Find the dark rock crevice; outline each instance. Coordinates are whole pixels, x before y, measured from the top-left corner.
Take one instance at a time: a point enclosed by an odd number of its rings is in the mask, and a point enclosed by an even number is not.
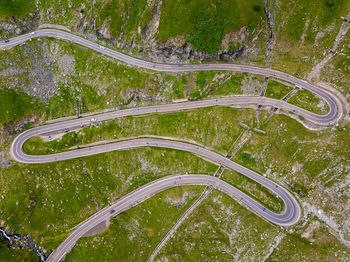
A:
[[[264,6],[264,12],[266,16],[268,26],[269,30],[269,34],[268,39],[266,51],[266,65],[267,67],[271,67],[271,54],[273,50],[273,48],[275,44],[276,39],[274,29],[275,25],[274,18],[273,14],[271,10],[271,2],[267,2],[267,0],[263,0]]]

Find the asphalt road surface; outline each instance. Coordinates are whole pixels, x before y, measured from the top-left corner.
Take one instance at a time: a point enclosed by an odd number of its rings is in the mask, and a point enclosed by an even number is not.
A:
[[[44,155],[28,155],[23,152],[23,143],[31,137],[53,133],[60,133],[67,129],[73,129],[82,125],[89,125],[91,117],[86,117],[38,127],[25,131],[15,138],[11,146],[10,153],[14,160],[25,164],[54,162],[118,150],[123,150],[144,147],[153,147],[170,148],[178,150],[187,151],[236,171],[252,179],[268,189],[283,200],[285,207],[283,213],[275,213],[269,210],[242,192],[223,181],[211,176],[199,175],[170,176],[150,183],[132,192],[94,215],[77,226],[75,231],[50,255],[48,261],[59,261],[72,249],[77,240],[97,225],[162,191],[171,187],[185,185],[210,185],[227,194],[241,203],[260,216],[271,222],[281,226],[291,226],[297,223],[301,216],[301,208],[295,199],[287,190],[268,179],[214,152],[195,145],[171,140],[155,139],[136,139],[91,147],[56,154]],[[0,43],[0,49],[9,48],[35,37],[53,37],[68,40],[89,48],[101,53],[132,65],[159,71],[175,71],[224,70],[245,72],[275,77],[287,81],[310,91],[324,100],[329,105],[329,112],[323,115],[316,114],[289,104],[284,101],[261,97],[233,97],[146,107],[134,108],[101,114],[93,117],[98,121],[102,121],[124,116],[168,112],[214,106],[225,106],[245,104],[258,104],[269,105],[289,111],[301,116],[315,125],[322,126],[328,126],[336,123],[341,117],[343,112],[341,103],[333,94],[287,74],[279,71],[243,65],[229,64],[160,64],[141,60],[101,46],[95,43],[70,33],[53,29],[43,29],[30,34],[22,35]]]

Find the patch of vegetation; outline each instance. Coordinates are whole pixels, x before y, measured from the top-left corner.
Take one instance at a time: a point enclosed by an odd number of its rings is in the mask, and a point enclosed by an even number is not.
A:
[[[202,17],[201,16],[195,25],[194,24],[195,33],[188,38],[188,42],[192,44],[195,49],[199,50],[204,51],[210,54],[215,54],[220,50],[221,46],[222,39],[225,26],[226,23],[224,19],[218,12],[214,14],[214,18],[211,18],[208,13],[204,13]]]
[[[215,0],[193,1],[188,1],[182,0],[178,1],[170,0],[163,0],[162,7],[158,38],[163,41],[179,35],[190,35],[190,40],[196,48],[212,53],[216,51],[221,44],[223,34],[232,31],[236,31],[252,22],[258,23],[264,15],[263,10],[263,4],[259,1],[254,0],[246,1],[227,1]]]
[[[350,59],[347,58],[350,57],[350,46],[346,44],[350,42],[350,30],[344,37],[342,41],[340,41],[339,46],[337,52],[343,55],[337,55],[332,58],[324,67],[321,71],[320,76],[320,81],[331,83],[336,86],[338,91],[339,91],[346,97],[348,97],[347,101],[350,101],[349,96],[350,92],[350,88],[347,88],[350,81]]]
[[[152,9],[147,4],[147,0],[111,0],[104,4],[103,6],[97,20],[97,24],[101,25],[106,19],[110,21],[109,26],[110,31],[113,36],[117,38],[121,32],[126,33],[133,32],[131,31],[137,32],[139,25],[142,30],[147,23],[148,23],[151,16]]]
[[[238,94],[242,94],[242,89],[241,89],[243,78],[244,80],[244,75],[238,74],[240,75],[232,74],[232,76],[223,84],[219,86],[215,92],[216,95],[227,95]]]
[[[23,118],[34,114],[40,112],[42,108],[42,104],[39,100],[24,93],[20,91],[17,92],[11,89],[5,88],[0,88],[0,124],[6,124],[11,122],[15,122]]]
[[[202,99],[208,97],[218,97],[222,96],[242,94],[242,81],[250,76],[239,73],[224,72],[218,71],[203,71],[192,74],[195,78],[195,86],[189,86],[190,90],[189,95],[190,100],[197,100]]]
[[[169,95],[172,99],[173,100],[180,99],[184,99],[186,96],[185,91],[186,85],[188,82],[188,80],[186,76],[185,75],[177,76],[178,77],[168,75],[166,78],[166,81],[172,81],[172,90],[170,90]]]
[[[345,0],[319,0],[311,2],[299,1],[294,1],[293,5],[297,9],[291,9],[290,16],[286,24],[286,30],[284,34],[296,41],[300,40],[303,33],[306,31],[306,35],[305,40],[312,44],[315,39],[316,35],[316,31],[312,30],[312,26],[305,27],[306,18],[310,18],[310,26],[315,21],[319,27],[324,27],[334,22],[334,18],[339,17],[345,12],[344,8],[349,5],[349,2]],[[315,10],[318,10],[316,15]],[[291,4],[290,1],[287,5]],[[304,12],[300,12],[301,9]]]
[[[25,261],[36,262],[38,261],[38,257],[34,254],[34,252],[26,250],[14,249],[9,248],[1,238],[0,241],[0,262],[12,262]]]
[[[10,16],[22,17],[28,14],[34,10],[34,0],[0,0],[0,17],[12,17]]]
[[[111,220],[111,225],[102,233],[98,235],[80,239],[77,244],[67,256],[66,261],[86,261],[86,257],[94,261],[99,261],[114,260],[117,255],[119,261],[147,261],[153,250],[183,213],[200,195],[202,187],[198,186],[188,186],[184,187],[173,188],[160,193],[131,209],[124,212]]]
[[[277,81],[271,80],[269,80],[267,87],[265,96],[268,97],[277,99],[281,99],[289,93],[292,89],[292,88],[281,83]]]
[[[293,189],[299,194],[303,194],[301,195],[306,196],[311,189],[309,188],[308,188],[302,184],[297,182],[293,184]]]
[[[77,133],[75,132],[70,132],[66,134],[62,136],[62,137],[59,141],[55,140],[45,143],[41,138],[37,137],[32,138],[26,142],[25,143],[23,147],[24,152],[25,152],[29,154],[47,154],[65,151],[69,148],[77,145],[78,144],[78,140]]]
[[[300,90],[293,96],[288,100],[288,103],[292,104],[305,109],[312,112],[320,114],[324,114],[324,113],[328,112],[329,109],[327,104],[320,98],[314,95],[309,91],[304,89]]]

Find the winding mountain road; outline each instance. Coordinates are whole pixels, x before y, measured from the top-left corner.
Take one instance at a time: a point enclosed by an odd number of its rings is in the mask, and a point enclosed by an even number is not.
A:
[[[342,115],[342,104],[336,96],[305,81],[294,77],[288,74],[275,70],[245,65],[233,64],[167,64],[155,63],[132,57],[122,53],[102,46],[84,38],[71,33],[54,29],[41,29],[41,30],[11,38],[8,42],[4,41],[0,42],[0,49],[6,49],[20,44],[33,38],[47,37],[51,37],[59,39],[67,40],[86,47],[104,55],[111,57],[128,64],[132,65],[157,71],[182,72],[187,71],[198,71],[219,70],[244,72],[262,75],[269,77],[272,76],[294,84],[299,87],[310,91],[324,100],[329,105],[329,112],[322,116],[318,116],[315,114],[307,120],[309,120],[317,125],[330,125],[335,123]]]
[[[275,185],[283,195],[286,200],[284,212],[277,214],[267,209],[258,202],[243,193],[239,190],[227,183],[215,177],[204,175],[181,175],[179,176],[169,176],[159,179],[139,188],[131,193],[125,196],[110,206],[100,211],[82,223],[78,227],[49,257],[48,261],[60,261],[74,246],[77,240],[85,235],[89,231],[101,223],[108,220],[109,218],[129,209],[134,206],[158,193],[175,186],[196,185],[205,185],[212,186],[233,198],[253,210],[259,215],[271,221],[274,221],[283,226],[289,226],[295,224],[299,219],[301,215],[301,211],[298,204],[289,192]]]
[[[297,223],[301,216],[301,209],[297,201],[287,190],[268,179],[216,153],[196,145],[170,140],[145,138],[128,140],[110,144],[101,145],[49,155],[29,155],[24,153],[23,144],[30,138],[52,132],[62,132],[66,129],[73,129],[90,123],[90,117],[86,117],[38,127],[26,131],[17,136],[11,145],[10,154],[14,160],[26,164],[54,162],[118,150],[124,150],[143,147],[153,147],[170,148],[189,152],[234,170],[246,176],[265,187],[282,199],[284,203],[284,210],[280,213],[276,213],[269,210],[256,201],[234,187],[219,179],[211,176],[199,175],[169,176],[152,182],[130,193],[78,225],[75,231],[49,256],[48,261],[60,261],[73,247],[77,240],[97,225],[162,191],[174,186],[187,185],[210,185],[234,198],[260,216],[271,222],[281,226],[291,226]],[[179,65],[154,63],[135,58],[101,46],[95,43],[70,33],[53,29],[43,29],[32,33],[19,36],[0,43],[0,49],[6,49],[22,43],[32,38],[39,37],[53,37],[71,41],[94,50],[105,55],[136,66],[159,71],[173,71],[226,70],[253,73],[277,78],[287,81],[310,91],[324,100],[328,104],[329,110],[324,116],[316,114],[287,103],[285,101],[262,97],[233,97],[181,103],[126,109],[94,116],[98,121],[102,121],[124,116],[169,112],[190,109],[214,106],[225,106],[245,104],[257,104],[270,105],[299,115],[318,126],[328,126],[334,124],[341,118],[343,111],[341,102],[333,94],[287,74],[279,71],[243,65],[229,64],[183,64]]]

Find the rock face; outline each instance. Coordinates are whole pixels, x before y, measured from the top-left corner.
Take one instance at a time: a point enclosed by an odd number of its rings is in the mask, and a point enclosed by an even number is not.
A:
[[[38,121],[38,118],[36,117],[32,117],[34,118],[26,118],[21,120],[14,123],[12,122],[8,124],[0,125],[0,146],[6,145],[12,137],[22,131],[25,125],[31,123]],[[0,156],[0,162],[2,161],[1,158],[1,153]]]
[[[28,43],[22,44],[22,46],[20,55],[14,52],[4,53],[0,62],[0,80],[3,86],[6,86],[13,89],[21,89],[29,95],[33,95],[45,102],[57,92],[57,85],[55,82],[55,77],[54,68],[56,63],[50,56],[50,51],[46,45],[35,45]],[[17,67],[19,63],[22,67]]]
[[[4,30],[10,35],[20,34],[31,31],[36,29],[38,25],[38,21],[39,15],[38,13],[33,13],[20,19],[19,19],[15,17],[8,18],[2,22],[0,22],[0,30]],[[1,34],[0,36],[0,41],[1,39]]]
[[[27,93],[33,95],[40,98],[45,102],[56,93],[57,87],[54,82],[54,75],[53,68],[54,62],[50,58],[44,50],[44,52],[37,50],[42,54],[42,58],[35,56],[31,56],[31,62],[34,70],[29,71],[29,79],[31,80],[31,84],[22,89]],[[27,53],[33,51],[31,47],[23,46]]]

